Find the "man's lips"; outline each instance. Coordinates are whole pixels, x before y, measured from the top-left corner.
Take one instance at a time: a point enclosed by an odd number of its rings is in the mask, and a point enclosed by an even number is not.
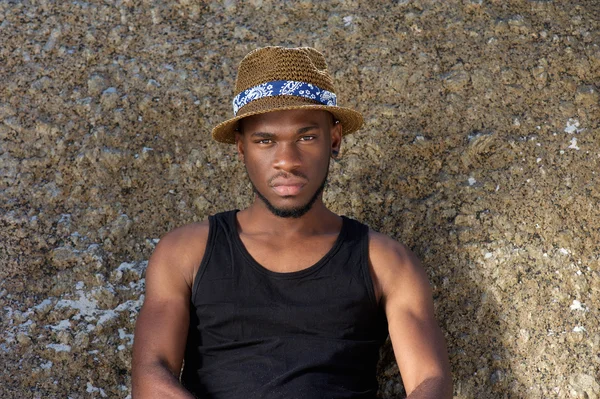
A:
[[[305,184],[305,181],[296,179],[279,179],[272,182],[271,186],[275,192],[282,196],[290,196],[297,195],[301,190]]]
[[[290,196],[297,195],[301,190],[303,186],[304,185],[280,185],[278,186],[273,186],[274,191],[278,193],[279,195],[284,196]]]

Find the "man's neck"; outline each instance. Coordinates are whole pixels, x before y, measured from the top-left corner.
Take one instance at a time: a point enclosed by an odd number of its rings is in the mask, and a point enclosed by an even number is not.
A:
[[[242,232],[266,234],[282,237],[297,236],[304,236],[324,233],[333,230],[337,231],[341,226],[341,218],[326,207],[320,198],[313,205],[310,210],[300,217],[296,218],[289,217],[285,218],[274,215],[260,199],[256,199],[252,205],[244,210],[238,213],[238,224]]]

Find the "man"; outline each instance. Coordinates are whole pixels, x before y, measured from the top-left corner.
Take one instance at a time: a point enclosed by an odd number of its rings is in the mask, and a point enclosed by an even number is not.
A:
[[[213,136],[217,141],[235,144],[255,192],[255,202],[245,210],[225,212],[210,217],[208,222],[190,224],[169,232],[159,242],[146,270],[146,297],[136,325],[133,359],[133,398],[375,398],[377,389],[375,374],[379,348],[389,333],[408,398],[451,398],[452,384],[443,336],[435,320],[430,288],[424,271],[413,254],[404,246],[356,221],[333,214],[321,201],[330,159],[338,156],[343,136],[359,129],[363,120],[358,112],[337,106],[334,87],[322,54],[311,48],[267,47],[250,52],[239,65],[233,118],[214,127]]]

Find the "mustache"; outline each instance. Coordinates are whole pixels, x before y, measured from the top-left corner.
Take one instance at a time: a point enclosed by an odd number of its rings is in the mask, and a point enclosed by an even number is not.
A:
[[[299,171],[294,171],[290,172],[282,172],[278,173],[270,178],[268,182],[270,186],[274,180],[278,178],[288,178],[292,176],[297,177],[299,177],[305,180],[308,180],[307,176],[301,172]]]

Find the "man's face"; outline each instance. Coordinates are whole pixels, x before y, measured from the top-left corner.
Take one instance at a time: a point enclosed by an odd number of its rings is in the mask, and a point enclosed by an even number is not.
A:
[[[306,213],[320,196],[327,178],[329,162],[332,149],[339,149],[341,142],[341,125],[333,123],[332,115],[326,111],[314,110],[287,110],[246,117],[240,127],[242,131],[236,135],[238,151],[245,165],[249,177],[257,196],[273,214],[282,217],[299,217]]]

